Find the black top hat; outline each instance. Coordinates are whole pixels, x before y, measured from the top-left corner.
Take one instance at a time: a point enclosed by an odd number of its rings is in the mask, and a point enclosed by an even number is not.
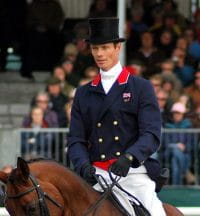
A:
[[[119,20],[118,18],[108,17],[110,18],[105,17],[103,18],[90,18],[89,21],[89,37],[86,41],[92,44],[102,44],[112,42],[123,42],[126,40],[123,38],[119,38],[118,27],[119,29]]]

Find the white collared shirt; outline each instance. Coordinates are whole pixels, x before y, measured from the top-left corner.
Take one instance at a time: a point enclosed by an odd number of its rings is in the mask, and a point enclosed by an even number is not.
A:
[[[122,67],[120,62],[119,62],[109,70],[108,71],[104,71],[101,69],[100,68],[101,79],[102,85],[106,94],[107,94],[116,80],[121,72],[122,72]]]

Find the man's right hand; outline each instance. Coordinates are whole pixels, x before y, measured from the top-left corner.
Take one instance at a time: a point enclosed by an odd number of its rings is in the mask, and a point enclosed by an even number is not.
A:
[[[97,183],[97,182],[94,176],[96,171],[95,167],[94,167],[89,163],[87,163],[83,165],[81,169],[81,173],[80,173],[84,180],[85,179],[89,184],[93,185]]]

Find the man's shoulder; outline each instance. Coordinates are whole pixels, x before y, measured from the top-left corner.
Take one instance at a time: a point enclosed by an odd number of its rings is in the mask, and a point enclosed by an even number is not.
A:
[[[146,79],[142,77],[137,76],[130,74],[129,82],[133,82],[137,84],[142,84],[143,85],[149,83],[149,80]]]
[[[80,86],[78,86],[76,91],[78,96],[79,95],[82,94],[80,95],[85,94],[89,91],[89,90],[91,86],[91,82],[88,83]]]

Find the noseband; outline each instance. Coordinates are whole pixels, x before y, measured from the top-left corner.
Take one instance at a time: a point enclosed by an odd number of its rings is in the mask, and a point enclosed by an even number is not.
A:
[[[38,198],[40,210],[40,216],[50,216],[50,214],[48,206],[45,198],[46,198],[52,202],[55,205],[60,208],[62,208],[62,207],[56,200],[51,197],[45,192],[42,189],[39,184],[37,180],[34,176],[30,174],[29,177],[32,183],[33,183],[33,187],[32,187],[27,190],[23,192],[21,192],[15,195],[7,195],[6,197],[9,199],[17,199],[21,197],[30,193],[31,192],[36,191]]]

